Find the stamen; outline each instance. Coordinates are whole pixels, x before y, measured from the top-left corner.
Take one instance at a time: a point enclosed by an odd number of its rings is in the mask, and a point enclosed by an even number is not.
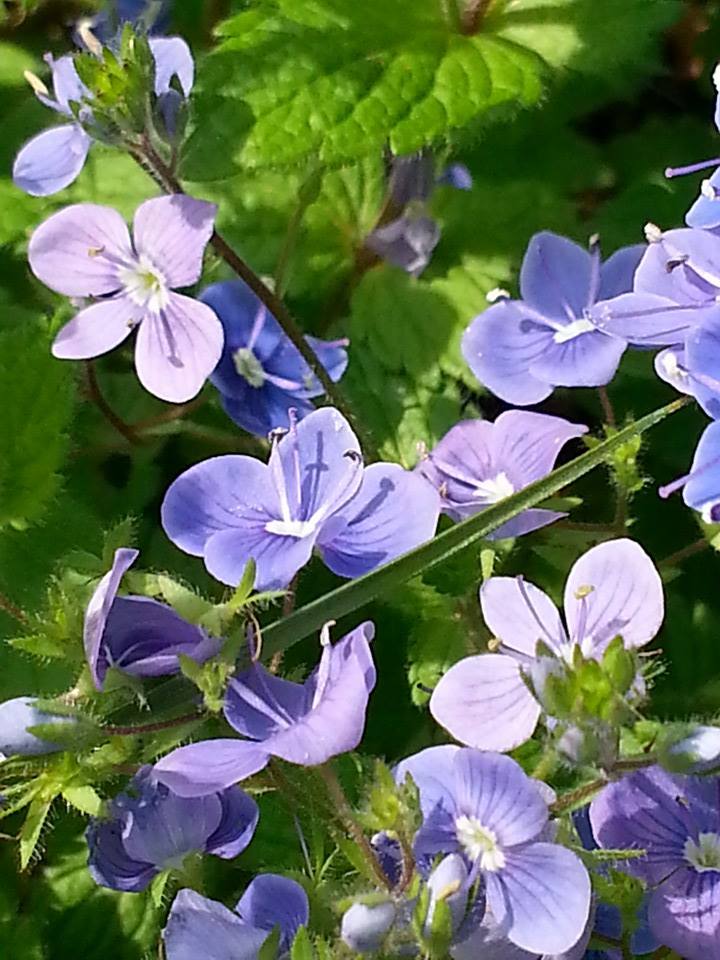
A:
[[[702,466],[694,470],[672,482],[658,489],[658,493],[661,498],[666,499],[671,495],[686,485],[690,480],[702,475],[713,468],[720,466],[720,456],[713,458]],[[720,481],[718,485],[720,489]]]
[[[34,93],[44,96],[50,96],[49,91],[46,85],[39,77],[29,70],[25,70],[23,73],[23,77],[30,86]]]
[[[80,24],[77,32],[84,45],[91,54],[98,58],[102,58],[103,52],[103,46],[93,33],[88,22],[86,21]]]
[[[665,169],[664,174],[666,178],[670,179],[676,177],[694,173],[713,167],[720,165],[720,157],[680,167],[669,167]]]
[[[497,287],[490,290],[486,295],[486,301],[491,304],[492,304],[501,300],[512,298],[510,292],[505,289],[500,287]]]
[[[663,232],[659,226],[649,221],[644,227],[644,232],[647,242],[650,243],[660,242],[662,240]]]

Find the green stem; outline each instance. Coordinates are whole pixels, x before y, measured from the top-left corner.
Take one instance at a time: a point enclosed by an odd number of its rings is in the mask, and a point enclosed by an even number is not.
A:
[[[336,816],[361,852],[377,882],[388,890],[392,890],[392,883],[383,871],[377,858],[362,828],[355,817],[354,812],[332,767],[328,764],[324,764],[316,768],[326,787],[329,796],[332,802]]]
[[[585,800],[589,800],[593,796],[610,782],[604,778],[598,778],[562,795],[550,806],[551,813],[556,816],[580,804]]]

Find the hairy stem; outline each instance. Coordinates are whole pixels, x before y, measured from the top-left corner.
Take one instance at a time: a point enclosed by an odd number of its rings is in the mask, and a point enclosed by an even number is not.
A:
[[[85,363],[86,383],[86,392],[89,399],[94,403],[105,418],[119,434],[123,436],[128,443],[135,446],[141,445],[143,441],[133,426],[125,422],[112,408],[105,398],[100,388],[95,370],[94,361],[88,359]]]
[[[342,413],[361,437],[362,443],[368,455],[375,457],[376,453],[374,445],[359,426],[337,385],[333,382],[314,351],[308,343],[296,321],[283,302],[263,281],[215,229],[209,242],[221,259],[245,282],[272,314],[318,380],[331,403]],[[167,194],[184,194],[183,187],[147,139],[138,150],[131,151],[131,155]]]
[[[379,885],[391,890],[392,884],[389,878],[385,875],[375,854],[369,842],[355,816],[354,812],[332,767],[328,763],[317,767],[320,776],[324,782],[329,796],[333,804],[336,816],[343,825],[349,835],[362,853],[372,873]]]
[[[29,619],[25,612],[8,598],[0,593],[0,609],[15,620],[25,626],[29,625]]]
[[[461,16],[461,32],[466,35],[470,36],[476,34],[479,30],[483,20],[493,0],[469,0]]]
[[[103,731],[110,735],[126,736],[147,734],[173,728],[179,726],[198,720],[204,719],[203,715],[197,711],[168,720],[136,726],[123,726],[107,725],[102,727]]]
[[[551,813],[556,816],[591,798],[610,782],[606,778],[601,777],[582,785],[581,786],[558,797],[550,807]]]

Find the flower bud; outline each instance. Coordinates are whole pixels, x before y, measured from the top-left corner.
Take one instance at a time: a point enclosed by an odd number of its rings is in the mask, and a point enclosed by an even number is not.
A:
[[[29,697],[16,697],[0,704],[0,757],[41,755],[62,750],[61,746],[42,739],[28,732],[28,728],[45,724],[75,722],[73,717],[53,716],[43,712],[35,707],[36,700]]]
[[[341,924],[341,939],[352,950],[358,953],[371,953],[379,949],[394,923],[396,918],[396,907],[391,901],[372,905],[357,903],[350,907],[343,916]]]
[[[430,891],[430,900],[425,925],[428,933],[432,925],[436,906],[439,901],[444,901],[449,907],[453,932],[457,930],[463,919],[467,905],[467,889],[468,870],[462,857],[457,854],[450,854],[444,858],[432,872],[428,878],[427,885]]]
[[[662,766],[675,773],[690,774],[705,773],[720,767],[720,727],[699,725],[679,731],[677,727],[667,730],[661,736],[658,748],[658,757]]]

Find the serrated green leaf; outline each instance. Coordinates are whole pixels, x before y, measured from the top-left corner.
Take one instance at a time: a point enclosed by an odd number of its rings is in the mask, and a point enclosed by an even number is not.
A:
[[[94,817],[98,817],[102,811],[103,801],[92,786],[88,784],[82,785],[71,785],[63,789],[62,796],[68,803],[82,813]]]
[[[52,799],[48,800],[44,797],[38,797],[30,803],[19,837],[20,859],[21,870],[25,870],[29,864],[35,852],[41,836],[44,825],[52,804]]]
[[[344,585],[299,609],[288,617],[270,624],[263,632],[265,657],[287,648],[309,634],[320,629],[328,619],[338,619],[418,574],[442,562],[470,544],[478,541],[520,512],[536,505],[606,461],[624,443],[637,434],[642,433],[685,405],[685,400],[677,400],[648,414],[581,456],[555,470],[549,475],[479,514],[451,527],[420,547],[360,578]]]
[[[266,939],[258,952],[258,960],[276,960],[278,952],[281,934],[280,926],[276,925]]]
[[[296,934],[292,944],[290,956],[291,960],[315,960],[315,954],[306,926],[300,926]]]

